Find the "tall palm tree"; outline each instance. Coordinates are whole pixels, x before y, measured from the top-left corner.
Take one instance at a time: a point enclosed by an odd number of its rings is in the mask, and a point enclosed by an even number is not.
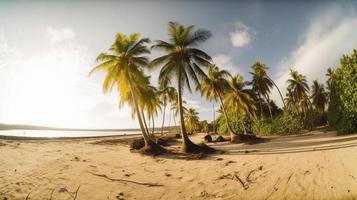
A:
[[[334,73],[334,69],[330,68],[328,68],[326,74],[326,75],[328,78],[326,82],[327,83],[327,87],[329,87],[331,84],[331,80]]]
[[[168,103],[173,101],[173,98],[175,98],[176,89],[173,87],[168,86],[170,82],[168,78],[167,80],[160,81],[159,90],[159,95],[162,103],[163,109],[163,113],[162,111],[163,117],[162,121],[161,134],[163,134],[163,132],[165,121],[165,115],[166,107]]]
[[[191,92],[190,80],[194,82],[194,84],[199,85],[199,78],[205,77],[205,74],[201,67],[206,66],[211,62],[211,58],[207,53],[195,47],[199,44],[207,40],[211,35],[209,31],[201,30],[194,31],[194,26],[184,26],[174,22],[169,22],[168,33],[170,37],[169,42],[158,40],[155,45],[152,46],[153,49],[157,49],[165,52],[166,54],[155,59],[151,63],[152,67],[162,66],[159,77],[160,80],[176,78],[177,84],[179,112],[182,138],[182,151],[187,152],[193,152],[200,151],[200,147],[192,142],[189,138],[187,134],[184,122],[182,103],[182,95],[185,85]]]
[[[267,72],[268,68],[265,64],[258,62],[257,62],[252,65],[253,72],[249,72],[253,77],[251,82],[253,90],[257,93],[259,101],[260,107],[261,117],[262,115],[262,95],[266,100],[268,103],[270,99],[269,96],[272,86],[273,88],[273,83],[271,79],[267,77]],[[270,105],[271,104],[267,103],[271,120],[272,120],[272,114],[271,110]]]
[[[201,83],[201,92],[202,96],[204,96],[209,100],[214,100],[218,99],[220,102],[223,114],[225,118],[226,123],[229,133],[230,133],[232,142],[233,142],[234,137],[235,133],[230,123],[227,112],[223,101],[224,95],[227,90],[228,87],[229,89],[229,85],[227,79],[227,78],[232,77],[231,76],[228,71],[224,70],[219,70],[219,69],[216,65],[212,64],[209,67],[207,77],[202,80]]]
[[[180,109],[177,99],[174,99],[176,100],[172,101],[171,105],[171,109],[173,112],[174,117],[178,116],[180,113]],[[184,115],[188,110],[186,106],[187,102],[184,100],[182,100],[182,110]]]
[[[121,97],[120,99],[121,103],[128,102],[132,107],[132,109],[136,115],[145,143],[145,147],[148,148],[152,147],[156,144],[150,139],[142,121],[142,114],[140,111],[138,100],[140,82],[142,82],[145,78],[143,70],[149,63],[148,58],[143,55],[150,53],[149,49],[145,45],[150,42],[148,38],[140,38],[140,34],[135,33],[128,36],[121,33],[118,33],[114,42],[107,53],[102,53],[97,56],[97,62],[101,62],[91,70],[90,74],[98,70],[106,71],[106,75],[103,84],[103,89],[104,93],[111,92],[112,88],[116,87]]]
[[[291,99],[293,102],[296,114],[297,113],[304,113],[311,107],[311,103],[308,97],[309,89],[309,87],[307,83],[306,76],[300,74],[295,70],[290,70],[291,79],[288,79],[288,91],[290,91],[292,97]]]
[[[252,96],[251,97],[252,92],[248,89],[245,89],[245,84],[242,76],[234,76],[236,77],[232,77],[229,83],[230,87],[229,87],[225,96],[224,101],[225,105],[226,105],[233,110],[238,114],[245,115],[247,115],[251,117],[255,117],[256,115],[256,109],[255,102]]]
[[[312,90],[311,98],[312,100],[312,104],[315,108],[317,111],[321,112],[321,113],[325,111],[325,107],[326,107],[328,101],[327,92],[325,92],[324,86],[323,84],[319,84],[317,80],[315,80],[313,81]]]
[[[326,95],[327,94],[328,102],[329,104],[330,98],[330,92],[332,85],[331,86],[332,82],[332,77],[335,71],[334,69],[330,68],[328,68],[326,73],[325,75],[327,76],[326,87],[327,91]]]
[[[184,117],[185,123],[188,128],[188,129],[192,134],[199,126],[199,119],[198,114],[199,114],[195,109],[191,108],[185,113]]]
[[[149,125],[151,121],[152,123],[152,136],[154,136],[155,123],[154,120],[155,118],[158,114],[159,110],[161,110],[162,101],[160,99],[158,94],[159,94],[158,90],[154,87],[153,86],[149,86],[146,91],[147,93],[144,105],[144,110],[146,110],[148,117],[149,121]]]

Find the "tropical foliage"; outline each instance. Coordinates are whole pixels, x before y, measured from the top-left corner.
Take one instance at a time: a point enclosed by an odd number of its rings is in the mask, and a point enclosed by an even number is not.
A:
[[[335,71],[331,73],[329,81],[330,93],[330,101],[328,111],[328,118],[330,125],[335,127],[339,132],[344,133],[353,133],[357,132],[357,50],[353,50],[352,55],[345,55],[341,58],[339,67],[335,69]]]
[[[272,79],[268,75],[269,68],[262,62],[257,62],[252,65],[251,80],[246,82],[240,74],[232,76],[228,71],[220,69],[217,65],[213,63],[210,56],[197,46],[206,41],[211,35],[209,31],[199,29],[195,30],[194,26],[184,26],[174,22],[170,22],[168,28],[169,41],[157,40],[151,48],[164,53],[151,61],[145,56],[151,52],[146,45],[150,42],[148,38],[142,38],[136,33],[129,35],[118,33],[113,43],[107,52],[99,54],[97,58],[98,65],[94,67],[90,74],[99,70],[107,72],[103,82],[103,90],[106,94],[116,88],[120,96],[119,106],[127,104],[131,107],[132,115],[137,119],[147,148],[159,146],[153,142],[155,138],[155,120],[160,113],[162,115],[161,134],[163,134],[167,108],[169,112],[169,127],[171,122],[171,115],[176,127],[176,116],[179,116],[180,130],[182,138],[182,152],[199,152],[204,147],[194,144],[190,139],[187,133],[202,132],[216,132],[217,128],[219,133],[224,134],[229,133],[233,143],[237,134],[289,134],[298,133],[327,123],[326,109],[328,105],[328,121],[329,125],[336,127],[338,131],[350,133],[357,131],[357,51],[354,49],[352,56],[345,55],[341,58],[340,65],[337,69],[329,68],[326,73],[327,78],[326,87],[316,80],[312,82],[311,91],[306,77],[295,70],[290,69],[290,77],[287,81],[287,88],[284,100],[280,90]],[[186,102],[183,98],[184,90],[192,91],[192,87],[200,91],[201,96],[213,103],[213,122],[199,121],[199,114],[194,108],[187,109]],[[156,69],[160,68],[159,81],[159,86],[155,87],[150,82],[150,77],[145,74],[146,70]],[[271,98],[271,92],[275,85],[283,102],[283,109],[279,108]],[[220,114],[216,120],[215,102],[220,105],[218,110]]]

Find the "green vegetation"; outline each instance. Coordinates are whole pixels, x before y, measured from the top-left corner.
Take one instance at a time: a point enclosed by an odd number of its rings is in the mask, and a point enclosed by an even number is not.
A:
[[[327,82],[330,90],[330,101],[328,109],[328,116],[329,124],[337,129],[341,133],[353,133],[357,132],[357,50],[353,50],[352,56],[345,55],[341,58],[340,62],[340,66],[333,71],[330,69],[328,73],[329,78]]]
[[[165,125],[166,109],[169,105],[169,127],[172,119],[176,127],[176,116],[178,116],[182,141],[181,151],[193,153],[210,151],[208,147],[194,144],[187,135],[198,132],[229,134],[232,142],[236,142],[246,134],[266,135],[277,134],[294,134],[328,124],[335,127],[341,132],[351,133],[357,131],[357,51],[354,49],[352,56],[343,56],[340,65],[336,70],[327,69],[327,88],[316,80],[312,82],[311,91],[306,77],[295,70],[290,69],[290,77],[287,81],[287,91],[284,99],[277,86],[268,74],[268,68],[263,62],[256,62],[252,65],[251,80],[246,82],[241,75],[231,75],[228,71],[222,70],[217,65],[213,63],[210,56],[197,46],[209,39],[211,35],[209,31],[199,29],[194,31],[194,26],[184,26],[174,22],[170,22],[168,28],[169,41],[156,40],[151,49],[164,53],[150,62],[146,56],[151,51],[146,47],[150,41],[136,33],[128,36],[118,33],[114,42],[107,53],[100,54],[97,58],[98,64],[91,72],[102,70],[106,72],[103,84],[103,90],[106,94],[116,87],[120,95],[119,105],[128,104],[132,109],[132,116],[137,118],[145,143],[145,149],[163,150],[161,146],[155,143],[155,117],[161,113],[163,117],[161,128],[162,134]],[[201,95],[213,104],[213,122],[199,121],[198,113],[195,109],[187,108],[183,99],[184,88],[192,92],[191,86],[201,93]],[[150,84],[150,76],[144,74],[149,70],[160,68],[159,84],[157,88]],[[271,90],[275,87],[278,91],[284,107],[280,109],[271,98]],[[219,111],[220,115],[215,120],[215,109],[214,104],[218,101],[220,106]],[[328,104],[328,121],[326,111]]]

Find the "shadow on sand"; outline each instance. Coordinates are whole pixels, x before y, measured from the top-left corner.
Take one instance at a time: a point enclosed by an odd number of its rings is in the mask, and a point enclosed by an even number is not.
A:
[[[231,144],[213,145],[214,148],[225,151],[226,154],[247,155],[279,154],[296,153],[317,151],[321,151],[339,149],[357,146],[357,135],[340,136],[336,136],[336,132],[331,132],[327,133],[311,134],[308,135],[294,136],[278,138],[274,138],[267,142],[258,144],[250,145],[237,145]]]

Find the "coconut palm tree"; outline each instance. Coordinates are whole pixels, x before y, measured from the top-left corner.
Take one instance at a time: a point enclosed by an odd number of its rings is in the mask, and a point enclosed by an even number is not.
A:
[[[325,111],[325,107],[326,107],[328,101],[327,92],[325,92],[324,86],[323,84],[319,84],[317,80],[315,80],[313,81],[312,90],[311,98],[312,100],[312,104],[317,111],[321,112],[321,113]]]
[[[220,102],[223,114],[225,118],[226,123],[228,130],[230,133],[232,142],[233,142],[235,133],[230,123],[226,109],[223,101],[226,90],[229,88],[229,84],[227,80],[227,78],[231,77],[231,76],[228,71],[224,70],[219,70],[219,69],[216,65],[212,64],[209,67],[207,77],[202,80],[201,83],[201,95],[206,97],[209,100],[214,100],[218,99]]]
[[[148,86],[146,91],[147,93],[144,105],[144,110],[146,110],[148,116],[149,124],[152,122],[152,131],[151,133],[153,137],[154,135],[155,124],[154,120],[158,113],[161,109],[162,102],[160,98],[159,99],[159,94],[158,90],[154,87],[152,86]]]
[[[299,114],[300,113],[304,113],[311,107],[311,103],[308,97],[309,89],[309,87],[307,83],[306,76],[300,74],[295,70],[290,70],[291,79],[288,79],[288,92],[290,92],[291,98],[292,103],[293,101],[295,113]]]
[[[139,106],[138,97],[140,95],[140,91],[138,88],[140,84],[145,78],[143,70],[149,63],[148,58],[143,55],[150,53],[149,49],[145,45],[150,42],[148,38],[140,38],[140,34],[135,33],[128,36],[121,33],[118,33],[114,42],[109,49],[109,52],[99,54],[97,57],[97,62],[101,62],[91,70],[90,74],[99,70],[106,71],[106,75],[103,84],[103,92],[106,93],[110,92],[115,87],[116,87],[121,98],[120,99],[121,105],[125,102],[132,106],[132,109],[136,115],[145,143],[145,148],[151,148],[157,145],[153,142],[150,138],[143,124],[142,117]]]
[[[185,124],[187,127],[188,131],[192,132],[191,133],[191,134],[196,130],[198,129],[199,125],[199,119],[198,114],[199,114],[195,109],[191,108],[185,113],[184,117],[185,123]]]
[[[201,30],[194,31],[194,26],[184,26],[174,22],[169,22],[168,33],[170,37],[169,42],[158,40],[155,45],[152,46],[153,49],[157,49],[165,52],[165,55],[158,57],[151,62],[151,66],[154,67],[162,66],[159,77],[160,80],[175,78],[177,82],[178,100],[179,111],[182,139],[182,151],[187,152],[193,152],[200,151],[200,147],[194,144],[189,138],[187,134],[184,122],[182,103],[182,95],[185,85],[191,92],[190,79],[195,85],[199,85],[199,78],[205,77],[205,74],[201,67],[206,66],[210,63],[211,57],[203,51],[197,48],[197,45],[207,40],[211,35],[209,31]]]
[[[326,82],[327,84],[328,89],[331,84],[331,79],[334,73],[334,69],[330,68],[328,68],[326,74],[326,75],[328,78]]]
[[[175,101],[172,101],[171,105],[171,109],[173,112],[174,117],[178,116],[180,112],[179,105],[177,99],[173,100]],[[182,106],[183,114],[185,114],[188,110],[186,106],[187,102],[184,100],[182,100]]]
[[[326,103],[329,103],[330,99],[330,93],[332,81],[332,77],[335,71],[334,69],[330,68],[328,68],[326,74],[324,74],[328,77],[326,82],[327,96],[328,102]]]
[[[267,72],[268,68],[265,64],[258,62],[257,62],[252,65],[253,72],[249,72],[253,77],[251,82],[252,88],[257,94],[259,100],[261,117],[262,115],[262,95],[266,100],[268,103],[270,99],[269,96],[272,86],[273,88],[273,83],[271,79],[267,77]],[[271,104],[267,103],[271,120],[272,120],[272,114],[271,110],[270,105]]]
[[[160,81],[159,88],[159,95],[162,103],[163,109],[163,113],[162,111],[163,117],[162,121],[161,134],[163,134],[163,132],[165,121],[165,115],[166,107],[168,103],[173,101],[173,98],[175,98],[176,89],[173,87],[168,86],[170,82],[168,78],[167,80]]]
[[[230,86],[227,91],[225,95],[224,102],[225,105],[233,110],[238,114],[244,115],[248,115],[251,117],[255,117],[256,115],[256,109],[255,102],[251,94],[253,93],[248,89],[245,89],[245,84],[242,76],[234,76],[236,77],[232,77],[229,83]]]

